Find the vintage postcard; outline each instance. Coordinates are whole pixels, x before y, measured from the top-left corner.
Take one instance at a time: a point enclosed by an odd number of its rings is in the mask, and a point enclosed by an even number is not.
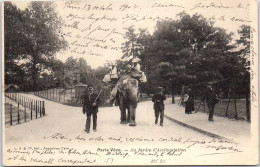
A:
[[[257,0],[148,0],[144,1],[134,0],[108,0],[76,1],[2,1],[2,142],[2,158],[4,166],[67,166],[164,165],[255,165],[259,163],[258,90],[258,37]]]

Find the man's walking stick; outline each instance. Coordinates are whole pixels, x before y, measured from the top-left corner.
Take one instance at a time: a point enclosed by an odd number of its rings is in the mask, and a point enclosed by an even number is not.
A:
[[[94,102],[92,103],[96,103],[96,101],[100,95],[102,91],[102,89],[101,89],[96,98]]]

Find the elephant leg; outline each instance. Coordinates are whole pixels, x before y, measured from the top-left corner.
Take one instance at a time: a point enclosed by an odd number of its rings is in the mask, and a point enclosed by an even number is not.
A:
[[[130,107],[130,121],[129,126],[136,126],[135,117],[136,112],[136,108],[134,108],[131,104]]]
[[[127,111],[127,123],[131,122],[130,121],[130,108],[128,106]]]
[[[120,124],[125,124],[126,122],[126,109],[124,108],[122,109],[121,110],[121,117]]]

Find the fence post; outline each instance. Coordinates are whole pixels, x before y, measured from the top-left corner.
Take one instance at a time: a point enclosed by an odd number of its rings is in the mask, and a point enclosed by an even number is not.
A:
[[[71,100],[70,100],[72,104],[72,86],[71,88]]]
[[[204,109],[204,114],[206,111],[206,107],[205,109],[206,104],[205,106],[205,99],[203,103]]]
[[[24,119],[26,123],[26,105],[25,103],[24,110]]]
[[[56,102],[57,100],[57,87],[56,89]]]
[[[65,91],[64,93],[64,104],[65,102]]]
[[[32,108],[34,111],[34,100],[32,100]]]
[[[18,104],[18,125],[19,123],[20,118],[19,107],[19,102]]]
[[[42,115],[42,108],[41,107],[42,103],[43,102],[39,101],[39,106],[40,114],[40,118]]]
[[[45,101],[43,101],[43,105],[42,108],[43,112],[43,116],[45,116]]]
[[[37,119],[37,115],[38,111],[37,113],[38,108],[37,105],[37,101],[35,101],[35,107],[36,111],[35,109],[36,117]]]
[[[31,102],[31,121],[32,119],[32,110],[33,102]]]
[[[12,104],[10,104],[10,125],[12,125]]]
[[[59,92],[59,103],[60,101],[60,97],[61,95],[59,90]]]

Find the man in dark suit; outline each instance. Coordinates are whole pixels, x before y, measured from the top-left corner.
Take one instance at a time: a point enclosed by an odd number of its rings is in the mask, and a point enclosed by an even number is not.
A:
[[[98,105],[100,101],[99,102],[98,93],[97,95],[94,91],[93,85],[88,85],[87,89],[89,90],[83,95],[83,114],[85,114],[86,112],[87,118],[85,128],[85,130],[88,134],[90,130],[91,116],[92,114],[93,120],[93,131],[95,132],[97,131],[96,126],[97,128],[97,121]]]
[[[213,118],[214,111],[214,107],[215,105],[218,101],[215,91],[213,90],[212,85],[208,85],[205,93],[205,97],[204,97],[208,106],[209,110],[209,116],[208,120],[210,121],[214,121]]]
[[[159,123],[158,122],[158,118],[160,114],[160,125],[163,126],[164,110],[164,105],[163,101],[167,99],[166,98],[164,94],[163,93],[163,88],[161,87],[156,88],[158,89],[158,92],[155,94],[154,95],[152,98],[152,102],[154,102],[155,119],[155,124]]]

